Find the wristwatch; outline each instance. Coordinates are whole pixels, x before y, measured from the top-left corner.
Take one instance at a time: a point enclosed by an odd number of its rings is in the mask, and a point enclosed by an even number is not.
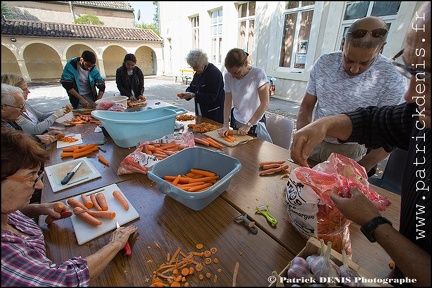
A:
[[[390,224],[392,227],[392,222],[386,218],[381,216],[380,216],[373,218],[360,228],[361,232],[365,235],[370,242],[376,242],[376,240],[372,235],[376,228],[383,224]]]
[[[253,126],[252,125],[252,124],[249,120],[249,123],[248,121],[246,125],[249,127]]]

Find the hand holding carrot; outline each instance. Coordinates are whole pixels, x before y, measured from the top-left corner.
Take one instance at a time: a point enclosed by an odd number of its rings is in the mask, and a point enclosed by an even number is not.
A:
[[[117,245],[118,251],[122,250],[126,244],[127,243],[128,243],[129,236],[138,230],[138,227],[137,227],[133,225],[128,225],[130,226],[123,227],[123,226],[115,230],[114,231],[110,238],[110,243]]]

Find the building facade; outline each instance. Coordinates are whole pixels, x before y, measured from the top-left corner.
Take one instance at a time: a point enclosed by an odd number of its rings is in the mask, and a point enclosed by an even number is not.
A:
[[[311,68],[320,55],[340,49],[341,41],[348,28],[356,19],[368,16],[382,17],[388,25],[389,31],[386,44],[382,54],[390,59],[403,48],[404,37],[412,18],[423,2],[415,1],[273,1],[209,1],[193,2],[183,1],[177,2],[159,1],[160,35],[164,40],[164,74],[177,74],[179,69],[188,67],[185,58],[190,49],[200,48],[207,52],[210,61],[224,72],[223,62],[227,52],[234,47],[242,48],[250,54],[252,65],[262,67],[268,75],[275,79],[275,97],[300,102],[303,98]]]

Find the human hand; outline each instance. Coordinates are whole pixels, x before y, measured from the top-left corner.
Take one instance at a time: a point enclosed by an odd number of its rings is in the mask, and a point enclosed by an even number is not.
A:
[[[129,226],[117,228],[113,233],[110,238],[110,243],[116,244],[117,245],[118,243],[118,250],[120,251],[126,244],[129,238],[129,236],[138,230],[138,227],[137,227],[133,225],[129,225]]]
[[[84,99],[85,100],[81,100],[80,102],[83,107],[85,107],[85,108],[90,106],[89,102],[88,101]]]
[[[344,198],[338,194],[338,188],[334,187],[330,196],[333,201],[335,205],[339,210],[345,217],[361,226],[362,226],[375,217],[380,216],[380,214],[374,203],[367,198],[359,189],[355,187],[351,187],[350,191],[351,197],[349,198]]]
[[[137,98],[135,96],[131,96],[128,98],[132,101],[137,101]]]
[[[291,159],[297,164],[305,167],[309,167],[307,160],[312,152],[315,146],[323,141],[325,137],[325,130],[316,128],[316,121],[296,131],[293,135],[293,141],[290,148],[291,152]]]
[[[53,115],[57,118],[63,117],[67,112],[66,113],[66,108],[62,108],[53,113]]]
[[[225,126],[223,127],[219,129],[218,128],[218,132],[219,136],[223,137],[228,135],[230,129],[228,128],[230,127],[225,127]]]
[[[45,220],[46,224],[51,224],[52,222],[61,218],[67,218],[71,216],[72,216],[72,212],[70,211],[68,206],[65,205],[61,202],[56,202],[52,203],[48,203],[49,206],[46,214],[48,215]]]
[[[72,111],[73,108],[71,104],[70,103],[68,104],[64,107],[65,111],[66,114]]]
[[[41,135],[36,135],[40,140],[42,144],[47,145],[48,145],[56,141],[56,136],[48,134],[43,134]]]
[[[195,94],[191,92],[186,92],[181,94],[183,94],[183,99],[184,99],[188,101],[196,96],[195,95]]]
[[[238,129],[238,134],[241,135],[247,135],[251,127],[247,125],[244,125]]]

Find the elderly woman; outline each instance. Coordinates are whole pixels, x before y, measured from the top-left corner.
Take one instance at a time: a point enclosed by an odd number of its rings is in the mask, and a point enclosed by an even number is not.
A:
[[[223,77],[221,71],[213,64],[208,62],[208,57],[206,53],[199,49],[196,49],[189,52],[186,58],[187,63],[191,66],[195,73],[189,87],[186,89],[186,93],[180,93],[182,98],[188,101],[193,98],[195,99],[195,114],[200,115],[223,124],[223,116],[225,96]]]
[[[72,108],[69,103],[65,108],[62,108],[54,112],[49,112],[45,113],[38,110],[33,107],[27,102],[25,102],[25,110],[22,111],[20,116],[17,120],[17,124],[27,133],[34,136],[46,133],[49,127],[54,124],[57,118],[63,117],[65,113],[70,112]],[[18,87],[22,89],[24,98],[26,100],[28,99],[28,95],[30,91],[26,82],[23,77],[13,74],[1,74],[1,83],[3,83]]]
[[[40,171],[41,166],[49,159],[49,154],[35,141],[28,135],[21,131],[1,127],[1,134],[1,267],[1,285],[7,287],[17,286],[38,286],[42,287],[55,286],[69,287],[74,286],[88,286],[91,278],[97,277],[115,256],[126,244],[129,236],[137,230],[136,226],[121,227],[112,234],[108,243],[97,252],[84,258],[80,256],[74,257],[61,263],[54,263],[47,258],[45,244],[42,230],[30,217],[41,215],[50,215],[55,218],[59,218],[60,214],[54,211],[60,202],[37,204],[28,204],[34,190],[43,188]]]

